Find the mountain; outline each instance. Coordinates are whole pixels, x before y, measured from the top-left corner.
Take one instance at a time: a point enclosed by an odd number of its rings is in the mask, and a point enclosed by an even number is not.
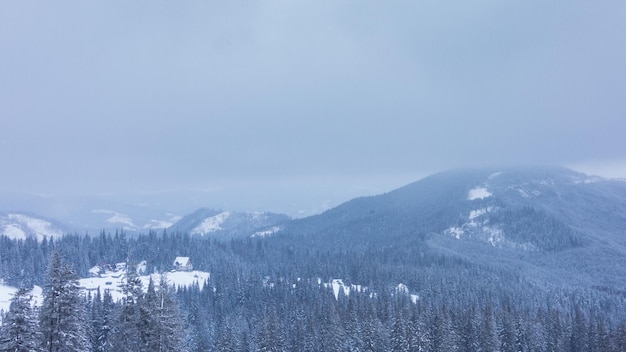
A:
[[[270,234],[279,230],[281,225],[290,221],[289,217],[285,215],[266,212],[242,212],[215,210],[204,208],[200,208],[194,212],[182,218],[168,229],[168,232],[175,232],[188,233],[192,235],[210,235],[211,237],[224,239],[224,238],[260,236],[265,236]]]
[[[530,167],[526,168],[495,168],[456,170],[439,173],[385,194],[354,199],[319,215],[293,221],[286,226],[274,237],[291,245],[314,247],[337,252],[352,250],[366,251],[376,248],[395,248],[399,251],[415,246],[447,256],[517,273],[537,282],[572,285],[577,287],[616,288],[626,291],[626,266],[617,264],[626,262],[626,181],[587,176],[561,167]]]
[[[6,235],[9,239],[17,239],[24,240],[27,238],[34,238],[40,241],[45,237],[52,238],[58,238],[67,232],[67,227],[59,222],[33,213],[21,212],[2,212],[0,215],[0,234]]]
[[[165,201],[161,202],[151,198],[140,196],[133,197],[85,195],[68,196],[54,195],[42,195],[18,193],[5,193],[0,195],[0,211],[11,212],[15,210],[24,210],[31,213],[42,214],[49,218],[54,219],[64,224],[66,232],[87,233],[96,234],[103,230],[110,231],[123,230],[129,233],[145,232],[151,229],[162,229],[168,227],[180,218],[179,210],[184,213],[186,209],[170,209],[162,204],[170,204]]]
[[[250,346],[246,341],[280,343],[280,350],[377,350],[626,351],[626,182],[592,177],[559,167],[459,169],[440,173],[379,196],[357,198],[316,216],[293,220],[268,214],[199,209],[163,232],[153,231],[131,236],[101,232],[96,236],[70,235],[54,240],[54,249],[48,243],[0,238],[0,277],[7,286],[41,285],[46,282],[46,263],[53,249],[68,260],[83,279],[80,287],[97,292],[97,287],[115,289],[121,277],[117,263],[134,258],[143,260],[140,272],[169,271],[178,257],[189,257],[195,270],[211,274],[207,282],[200,273],[189,273],[181,278],[192,285],[177,288],[177,297],[187,317],[190,336],[199,343],[194,350],[243,350]],[[0,303],[6,302],[10,289],[0,287]]]

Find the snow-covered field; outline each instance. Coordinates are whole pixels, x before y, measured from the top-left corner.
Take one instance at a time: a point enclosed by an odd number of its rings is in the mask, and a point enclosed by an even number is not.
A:
[[[10,301],[13,295],[13,294],[18,290],[14,288],[9,286],[4,285],[0,285],[0,310],[3,310],[4,312],[8,311],[9,305],[10,305]]]
[[[99,287],[101,294],[108,289],[115,301],[123,298],[121,287],[127,272],[123,269],[118,271],[106,271],[98,276],[80,279],[80,286],[86,294],[90,293],[94,296]],[[167,280],[170,285],[179,286],[191,286],[197,283],[201,289],[204,283],[210,278],[210,273],[201,271],[174,271],[166,273]],[[155,273],[150,275],[143,275],[139,276],[142,281],[143,289],[146,290],[151,276],[156,286],[160,279],[160,273]]]
[[[99,287],[102,294],[108,288],[114,300],[118,300],[122,298],[121,286],[127,272],[123,269],[118,271],[107,271],[96,277],[85,278],[79,279],[79,284],[85,294],[90,294],[94,295]],[[177,287],[182,286],[190,286],[197,283],[201,289],[205,281],[209,280],[211,273],[200,271],[174,271],[165,273],[169,284]],[[0,284],[0,311],[7,312],[14,293],[17,292],[17,288]],[[32,304],[39,307],[43,301],[42,287],[34,286],[32,293]],[[144,291],[146,290],[151,276],[157,287],[160,281],[160,273],[155,273],[150,275],[145,275],[139,276],[142,281]]]
[[[8,312],[10,306],[10,302],[15,292],[17,292],[17,289],[13,287],[1,284],[0,285],[0,311]],[[32,293],[32,304],[35,306],[41,305],[43,299],[42,288],[38,286],[34,286]]]
[[[468,193],[467,200],[472,200],[488,198],[488,197],[492,196],[492,193],[487,190],[487,188],[483,187],[478,187],[471,189]]]

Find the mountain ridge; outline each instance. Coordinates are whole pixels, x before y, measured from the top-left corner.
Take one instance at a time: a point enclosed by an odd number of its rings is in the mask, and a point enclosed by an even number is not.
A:
[[[626,290],[626,269],[618,268],[614,270],[614,262],[626,262],[626,182],[590,176],[560,167],[510,168],[459,169],[438,173],[381,195],[353,199],[321,214],[292,221],[275,236],[296,247],[301,243],[333,252],[352,250],[366,251],[370,248],[400,247],[417,245],[454,257],[465,258],[488,265],[495,261],[508,268],[542,276],[543,281],[567,279],[571,283],[581,284],[585,287],[617,285]]]

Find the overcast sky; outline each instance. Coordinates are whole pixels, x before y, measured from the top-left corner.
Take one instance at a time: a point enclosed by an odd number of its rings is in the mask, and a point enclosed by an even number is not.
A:
[[[0,190],[45,193],[103,193],[233,189],[265,191],[258,193],[318,198],[380,193],[444,169],[493,164],[561,164],[614,177],[626,176],[626,1],[420,1],[22,1],[0,1]]]

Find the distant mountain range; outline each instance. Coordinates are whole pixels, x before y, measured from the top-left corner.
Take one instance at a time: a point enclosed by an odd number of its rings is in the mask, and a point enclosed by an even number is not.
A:
[[[436,174],[388,193],[377,196],[357,198],[318,215],[292,221],[273,236],[273,240],[281,240],[296,246],[302,244],[331,251],[375,248],[420,246],[446,255],[501,268],[509,268],[540,281],[561,282],[589,287],[615,287],[616,283],[626,294],[626,236],[626,181],[592,177],[560,167],[534,167],[530,168],[501,168],[448,171]]]
[[[29,237],[35,238],[40,241],[46,236],[49,238],[59,237],[68,232],[68,228],[56,221],[57,220],[47,219],[35,214],[24,212],[8,212],[6,213],[0,213],[0,234],[3,234],[13,239],[25,239]]]
[[[118,203],[85,203],[82,212],[94,224],[110,224],[145,235],[66,236],[55,241],[55,250],[67,257],[82,276],[81,285],[86,291],[119,286],[120,273],[111,264],[138,257],[143,272],[169,271],[180,256],[190,258],[196,271],[176,277],[190,284],[178,296],[185,307],[193,307],[192,315],[209,319],[191,322],[197,338],[211,337],[200,350],[210,350],[213,342],[231,341],[232,336],[253,336],[259,342],[279,331],[286,335],[269,341],[294,341],[290,350],[331,350],[339,345],[341,350],[357,350],[365,340],[376,341],[371,350],[408,350],[411,342],[417,350],[493,350],[588,350],[625,351],[626,312],[626,181],[593,177],[558,167],[456,169],[439,173],[384,194],[353,199],[318,215],[297,219],[278,214],[200,208],[180,217],[140,204],[130,206]],[[40,285],[45,281],[45,258],[52,248],[48,245],[2,239],[0,269],[0,305],[6,305],[14,287],[28,283]],[[0,215],[0,231],[18,240],[50,233],[58,236],[66,230],[59,222],[23,212],[7,212]],[[314,341],[333,342],[312,348]],[[225,329],[221,327],[222,322],[234,322]],[[167,229],[147,233],[148,229]]]
[[[266,212],[257,212],[227,211],[199,208],[185,215],[185,211],[198,203],[193,199],[186,207],[176,204],[171,207],[177,210],[167,209],[168,201],[141,197],[134,201],[123,200],[110,196],[78,196],[70,197],[18,194],[4,195],[0,196],[0,211],[5,208],[5,212],[0,212],[0,234],[4,234],[12,238],[22,238],[33,236],[40,238],[72,233],[84,234],[85,233],[96,234],[102,231],[110,232],[123,231],[129,234],[145,233],[151,230],[160,231],[166,229],[176,232],[187,232],[199,235],[209,235],[221,238],[253,235],[257,232],[268,235],[276,224],[290,221],[290,216]]]
[[[12,238],[55,236],[88,228],[95,232],[103,228],[140,232],[156,229],[224,239],[238,237],[268,237],[270,242],[330,251],[355,250],[419,245],[446,255],[484,264],[514,269],[535,279],[594,287],[615,287],[615,282],[626,293],[626,228],[626,181],[593,177],[560,167],[531,167],[527,168],[496,168],[455,170],[436,174],[382,195],[354,199],[318,215],[293,220],[285,215],[262,212],[238,212],[202,208],[183,216],[152,208],[111,202],[94,208],[93,202],[85,200],[69,202],[75,206],[68,210],[65,219],[75,219],[67,223],[31,213],[19,212],[0,213],[0,232]]]
[[[279,230],[281,225],[286,223],[291,220],[287,215],[263,212],[244,212],[224,211],[202,208],[182,218],[177,222],[167,229],[170,232],[177,232],[188,233],[192,235],[209,235],[216,238],[228,238],[246,236],[250,237],[263,236],[275,231]]]

